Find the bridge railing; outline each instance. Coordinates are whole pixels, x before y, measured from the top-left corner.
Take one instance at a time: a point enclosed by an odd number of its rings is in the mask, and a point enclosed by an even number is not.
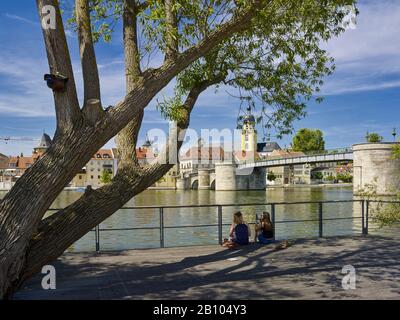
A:
[[[353,152],[351,147],[346,147],[348,148],[329,149],[321,151],[313,151],[305,152],[302,154],[292,154],[288,153],[287,155],[283,156],[270,156],[268,157],[251,160],[250,162],[246,160],[242,160],[237,163],[240,165],[254,163],[267,161],[282,160],[296,158],[302,158],[314,156],[324,156],[329,155],[346,154],[351,153]]]
[[[223,208],[236,207],[244,207],[265,206],[270,208],[271,220],[273,224],[274,234],[274,240],[276,236],[276,226],[283,224],[301,223],[318,222],[318,237],[322,237],[326,236],[324,230],[324,222],[328,221],[351,220],[359,220],[361,223],[361,234],[367,235],[369,231],[370,211],[371,203],[377,202],[382,203],[400,203],[400,201],[386,201],[364,200],[343,200],[321,201],[276,202],[272,203],[251,203],[229,204],[182,205],[154,206],[141,206],[123,207],[122,210],[133,210],[154,209],[158,210],[159,218],[159,224],[156,226],[140,227],[110,228],[103,228],[99,225],[90,231],[95,233],[95,241],[94,245],[97,252],[101,251],[101,232],[134,232],[140,230],[159,230],[159,247],[162,248],[166,247],[165,238],[165,231],[171,229],[197,228],[208,227],[215,227],[218,231],[218,243],[223,244],[223,228],[231,225],[231,223],[223,223]],[[215,209],[217,223],[205,224],[179,225],[165,225],[165,209],[182,209],[185,208],[211,208]],[[303,205],[305,204],[313,204],[318,206],[318,212],[317,219],[302,219],[280,220],[278,216],[277,209],[281,206],[290,206]],[[328,204],[340,204],[342,203],[359,203],[360,209],[357,215],[345,217],[338,217],[326,216],[325,206]],[[186,246],[194,244],[181,243],[177,246]],[[60,209],[50,209],[50,211],[55,211]],[[340,234],[339,229],[336,235]],[[257,223],[255,220],[252,224]]]

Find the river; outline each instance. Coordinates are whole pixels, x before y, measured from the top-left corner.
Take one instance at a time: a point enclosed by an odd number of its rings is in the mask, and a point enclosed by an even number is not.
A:
[[[290,188],[272,188],[265,191],[210,191],[200,190],[186,191],[164,190],[147,190],[131,200],[126,206],[196,205],[205,204],[235,204],[258,203],[337,200],[351,200],[353,196],[351,187],[295,187]],[[107,229],[116,229],[144,227],[149,228],[159,228],[159,209],[124,209],[117,212],[100,225],[100,250],[113,250],[160,247],[160,234],[159,229],[132,230],[103,230]],[[218,237],[217,227],[203,227],[171,228],[177,226],[217,224],[217,208],[180,208],[178,209],[164,209],[165,246],[213,244],[217,243]],[[318,221],[276,223],[276,239],[318,237]],[[276,221],[310,220],[318,219],[318,204],[297,204],[295,205],[277,205],[276,210]],[[361,219],[326,220],[323,224],[323,236],[361,234]],[[361,217],[361,212],[359,203],[344,202],[324,204],[323,211],[323,219]],[[265,210],[270,211],[270,206],[266,205],[250,206],[223,207],[223,224],[231,223],[233,213],[238,210],[242,211],[247,222],[252,223],[256,220],[256,214],[260,214]],[[71,247],[68,251],[90,251],[95,249],[95,232],[90,232]],[[63,191],[53,204],[51,208],[62,208],[80,197],[83,193],[72,191]],[[223,233],[226,238],[230,226],[224,226]],[[370,232],[377,232],[372,224]]]

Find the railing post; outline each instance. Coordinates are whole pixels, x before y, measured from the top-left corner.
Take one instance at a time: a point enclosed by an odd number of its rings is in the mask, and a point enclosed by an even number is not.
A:
[[[95,228],[95,240],[96,252],[99,253],[100,251],[100,229],[98,224]]]
[[[366,214],[365,229],[365,235],[368,235],[369,229],[368,231],[369,217],[369,205],[370,201],[368,199],[366,202]]]
[[[163,248],[164,248],[165,244],[164,243],[164,208],[162,207],[159,208],[159,212],[160,230],[160,247]]]
[[[320,238],[323,237],[323,204],[321,201],[319,204],[319,236]]]
[[[224,244],[223,243],[223,231],[222,214],[222,207],[223,206],[219,205],[217,211],[218,209],[218,240],[220,245]]]
[[[362,221],[362,234],[365,235],[365,229],[366,231],[365,226],[365,200],[361,200],[361,205]]]
[[[275,204],[273,204],[275,203],[271,204],[271,215],[272,225],[273,237],[274,242],[276,237],[275,230],[276,230],[275,225],[276,218],[275,215]]]

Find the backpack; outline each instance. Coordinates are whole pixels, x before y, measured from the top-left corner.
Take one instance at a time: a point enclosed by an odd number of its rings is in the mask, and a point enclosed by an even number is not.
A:
[[[235,228],[235,242],[240,245],[247,245],[249,242],[248,226],[245,224],[237,224]]]

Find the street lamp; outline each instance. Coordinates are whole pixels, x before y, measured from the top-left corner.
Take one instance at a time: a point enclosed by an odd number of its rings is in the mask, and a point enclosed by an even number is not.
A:
[[[392,135],[394,139],[395,142],[396,140],[396,134],[397,136],[396,128],[393,128]]]

